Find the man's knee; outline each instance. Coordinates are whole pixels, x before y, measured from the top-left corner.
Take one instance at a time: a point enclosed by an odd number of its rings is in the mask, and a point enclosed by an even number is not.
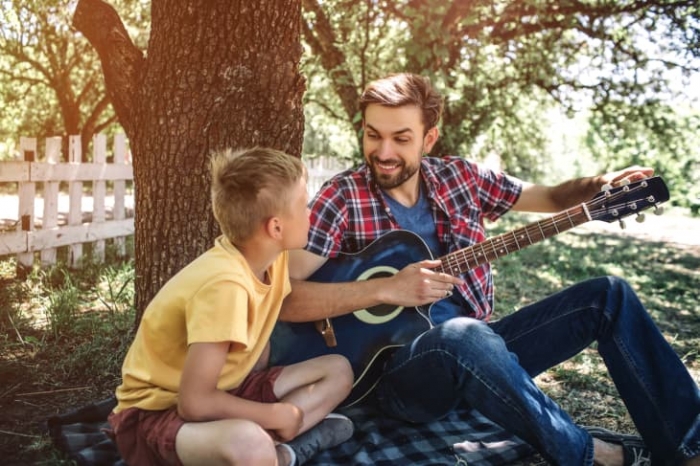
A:
[[[440,325],[439,329],[441,342],[456,353],[466,352],[475,357],[483,353],[491,353],[507,350],[502,338],[493,331],[485,322],[474,319],[458,317],[449,320]]]
[[[608,275],[590,279],[580,283],[579,286],[586,286],[590,288],[592,292],[603,295],[611,293],[616,295],[621,294],[635,293],[631,286],[627,281],[620,277],[612,275]]]

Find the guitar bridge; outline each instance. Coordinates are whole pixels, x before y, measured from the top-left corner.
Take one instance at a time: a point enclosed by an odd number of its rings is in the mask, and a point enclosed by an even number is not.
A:
[[[325,342],[327,347],[333,347],[337,346],[337,342],[333,326],[329,318],[328,318],[315,322],[316,329],[319,331]]]

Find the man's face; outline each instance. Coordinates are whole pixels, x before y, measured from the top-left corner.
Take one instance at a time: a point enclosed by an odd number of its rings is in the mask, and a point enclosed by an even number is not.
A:
[[[416,106],[410,105],[399,107],[387,107],[376,104],[371,104],[366,108],[363,126],[363,148],[364,156],[375,180],[380,187],[386,190],[390,190],[403,184],[408,180],[418,180],[417,175],[423,153],[429,151],[436,139],[438,128],[434,128],[425,135],[424,126],[422,122],[420,109]]]

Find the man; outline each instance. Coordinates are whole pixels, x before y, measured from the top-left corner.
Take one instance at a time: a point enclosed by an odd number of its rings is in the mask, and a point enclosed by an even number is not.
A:
[[[435,326],[392,354],[373,393],[385,414],[412,422],[427,422],[442,417],[460,403],[468,404],[533,446],[549,463],[573,465],[615,465],[650,464],[650,453],[658,464],[700,465],[700,390],[650,318],[632,289],[620,278],[606,277],[586,281],[489,324],[493,303],[492,277],[487,263],[457,277],[432,270],[441,264],[427,259],[407,266],[391,277],[343,283],[316,283],[305,280],[331,257],[359,251],[384,234],[397,229],[411,230],[420,236],[436,257],[485,240],[483,218],[495,220],[508,211],[557,212],[588,200],[606,186],[650,177],[652,169],[637,167],[548,187],[528,183],[457,157],[423,157],[436,143],[443,101],[426,79],[412,74],[397,74],[371,83],[361,97],[365,166],[338,175],[323,186],[311,204],[311,226],[307,247],[290,253],[291,294],[284,301],[281,320],[301,322],[325,319],[384,303],[400,306],[416,306],[434,302],[430,316]],[[645,443],[602,430],[580,428],[538,388],[531,378],[580,352],[594,341]]]

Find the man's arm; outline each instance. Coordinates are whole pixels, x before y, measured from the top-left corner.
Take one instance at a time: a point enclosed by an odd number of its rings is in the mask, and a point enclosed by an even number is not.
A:
[[[619,186],[626,181],[631,182],[646,178],[653,175],[653,168],[634,166],[622,170],[601,175],[570,180],[552,187],[525,183],[520,197],[513,207],[513,211],[536,212],[558,212],[589,200],[596,194],[602,190],[603,186],[607,184],[613,187]]]
[[[428,260],[409,265],[392,277],[360,281],[337,283],[322,283],[306,281],[309,276],[325,263],[327,259],[304,250],[294,250],[289,253],[289,264],[292,292],[284,300],[280,316],[281,320],[299,322],[319,320],[344,314],[380,304],[390,304],[414,307],[436,301],[445,297],[447,293],[452,291],[453,286],[461,283],[461,279],[442,273],[434,273],[431,269],[440,265],[440,261]]]

